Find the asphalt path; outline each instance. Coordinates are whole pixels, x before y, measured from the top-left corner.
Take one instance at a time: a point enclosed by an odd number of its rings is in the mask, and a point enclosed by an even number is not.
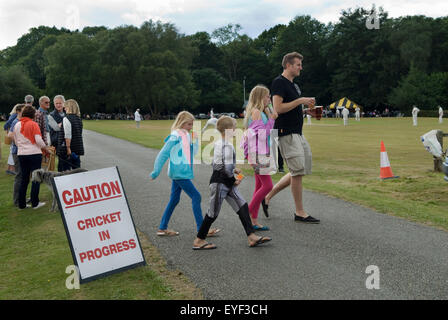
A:
[[[308,213],[320,219],[321,223],[317,225],[307,225],[293,221],[294,208],[292,196],[289,189],[282,191],[270,203],[271,218],[265,218],[260,208],[260,222],[270,227],[270,231],[257,233],[272,237],[273,241],[250,249],[241,222],[228,204],[224,203],[219,216],[213,225],[222,229],[220,235],[207,240],[219,246],[215,250],[193,251],[191,245],[197,233],[190,200],[184,192],[168,226],[181,234],[176,237],[160,237],[156,235],[162,214],[169,198],[171,182],[166,173],[167,164],[161,174],[154,182],[149,179],[158,150],[146,148],[133,143],[85,130],[84,139],[86,154],[82,159],[82,166],[90,170],[118,166],[134,220],[138,229],[144,232],[165,258],[169,267],[183,272],[203,291],[206,299],[273,299],[448,299],[448,233],[438,229],[414,223],[335,198],[304,190],[304,206]],[[196,165],[194,183],[202,196],[202,210],[205,215],[209,199],[208,183],[211,173],[211,165]],[[240,190],[245,199],[250,201],[255,182],[253,177],[246,177],[240,186]],[[365,282],[372,283],[372,278],[379,274],[379,289],[368,289]],[[368,266],[375,266],[376,273],[371,272]]]

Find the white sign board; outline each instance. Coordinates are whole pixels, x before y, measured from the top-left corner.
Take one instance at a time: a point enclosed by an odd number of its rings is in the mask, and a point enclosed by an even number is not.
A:
[[[146,264],[130,211],[125,193],[117,167],[113,167],[68,175],[55,177],[53,186],[57,197],[61,213],[74,261],[79,269],[80,281],[81,283],[93,280],[97,278],[138,266]]]

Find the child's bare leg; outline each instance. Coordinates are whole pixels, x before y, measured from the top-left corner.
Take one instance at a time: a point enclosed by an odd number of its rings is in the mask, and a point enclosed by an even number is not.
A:
[[[201,247],[207,244],[206,238],[210,230],[212,223],[217,219],[215,218],[211,218],[206,214],[203,221],[201,226],[193,243],[193,248],[196,248]],[[215,245],[211,244],[209,245],[215,247],[213,246]]]

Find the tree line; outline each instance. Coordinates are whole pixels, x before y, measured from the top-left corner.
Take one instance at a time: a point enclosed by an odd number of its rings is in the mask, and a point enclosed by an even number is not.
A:
[[[298,15],[286,25],[278,24],[264,31],[254,39],[242,33],[240,24],[230,24],[217,29],[211,33],[200,32],[190,35],[181,34],[174,24],[148,20],[139,27],[125,25],[112,29],[104,27],[86,27],[80,32],[42,26],[30,29],[28,33],[19,38],[16,45],[0,51],[0,113],[7,113],[15,103],[21,102],[26,94],[53,96],[59,94],[78,100],[83,113],[110,112],[131,113],[138,107],[153,117],[188,109],[196,113],[209,111],[212,106],[215,112],[241,112],[244,102],[253,86],[263,84],[269,87],[273,79],[282,72],[281,59],[286,52],[299,51],[304,57],[302,75],[296,79],[304,95],[316,97],[317,104],[325,106],[345,96],[367,110],[397,109],[408,115],[413,105],[429,112],[435,111],[437,105],[448,107],[448,17],[432,18],[420,15],[390,18],[384,9],[355,8],[342,11],[337,23],[324,24],[308,15]],[[368,28],[366,23],[374,9],[379,20],[379,29]]]

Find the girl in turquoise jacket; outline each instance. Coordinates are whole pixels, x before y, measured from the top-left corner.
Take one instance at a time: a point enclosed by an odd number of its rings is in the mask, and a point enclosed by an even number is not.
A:
[[[197,226],[198,231],[203,221],[201,205],[201,195],[191,181],[194,177],[193,170],[193,159],[198,150],[198,138],[190,134],[195,119],[193,115],[187,111],[183,111],[178,114],[172,127],[172,133],[164,140],[165,144],[156,158],[154,165],[154,169],[150,175],[152,180],[156,179],[159,175],[166,161],[169,159],[168,172],[168,176],[172,179],[172,183],[170,199],[163,214],[157,235],[162,236],[171,236],[178,235],[179,232],[168,229],[168,223],[175,208],[179,202],[182,189],[192,200],[193,211]],[[214,229],[209,231],[209,235],[215,235],[220,229]]]

